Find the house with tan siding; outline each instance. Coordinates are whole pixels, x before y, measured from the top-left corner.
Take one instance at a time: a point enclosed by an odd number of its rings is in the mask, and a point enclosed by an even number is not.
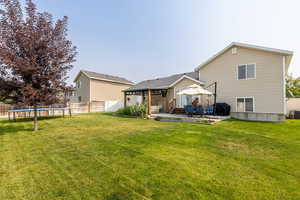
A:
[[[194,72],[175,75],[173,76],[144,81],[124,91],[129,95],[134,94],[141,94],[144,98],[146,102],[150,102],[150,107],[160,107],[156,111],[165,112],[169,112],[172,107],[181,108],[192,101],[191,97],[183,95],[178,95],[178,92],[192,84],[196,84],[214,93],[214,97],[199,97],[203,106],[212,102],[229,104],[231,108],[231,116],[241,119],[264,121],[281,121],[285,119],[287,107],[287,101],[285,91],[285,79],[293,54],[291,51],[233,42],[222,50],[197,67]]]
[[[75,85],[75,89],[73,97],[71,98],[73,103],[99,102],[112,101],[124,101],[124,95],[122,91],[134,85],[134,83],[124,78],[100,73],[83,70],[81,70],[77,75],[74,80]]]

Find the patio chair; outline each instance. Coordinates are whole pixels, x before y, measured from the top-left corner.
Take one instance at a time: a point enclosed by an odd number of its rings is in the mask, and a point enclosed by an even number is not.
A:
[[[194,112],[194,109],[192,105],[188,105],[184,106],[185,113],[189,116],[193,116]]]
[[[198,115],[202,115],[200,116],[204,115],[204,110],[202,106],[196,106],[195,109],[195,114]]]
[[[205,113],[205,114],[210,115],[212,115],[214,111],[214,107],[212,106],[208,106],[207,108],[206,106]]]

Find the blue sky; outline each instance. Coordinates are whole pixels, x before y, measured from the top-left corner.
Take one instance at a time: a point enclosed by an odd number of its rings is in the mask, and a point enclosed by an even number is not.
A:
[[[178,0],[91,0],[85,1],[63,0],[34,0],[40,11],[48,11],[56,17],[69,16],[69,37],[78,48],[79,54],[74,68],[70,74],[70,83],[80,69],[84,69],[114,75],[121,76],[133,81],[138,81],[179,73],[192,71],[198,65],[233,41],[243,42],[295,51],[294,56],[290,69],[294,76],[300,76],[300,11],[300,1],[296,0]]]

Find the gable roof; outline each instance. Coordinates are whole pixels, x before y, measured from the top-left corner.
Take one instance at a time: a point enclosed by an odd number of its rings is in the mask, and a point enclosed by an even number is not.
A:
[[[293,54],[293,52],[291,51],[278,49],[266,47],[255,45],[243,43],[237,42],[232,42],[232,43],[216,54],[211,57],[207,60],[198,66],[195,70],[196,71],[197,71],[201,68],[208,64],[221,55],[231,48],[234,47],[242,47],[250,49],[265,51],[269,52],[276,53],[284,55],[291,57]]]
[[[140,82],[133,86],[125,90],[126,91],[136,91],[152,89],[165,89],[169,88],[173,86],[180,81],[185,78],[186,78],[201,84],[203,84],[205,83],[199,80],[199,76],[197,72],[190,72],[188,73],[176,74],[171,76],[165,77],[149,80],[147,80]]]
[[[83,70],[81,70],[78,74],[74,80],[75,83],[76,81],[81,73],[82,73],[88,77],[88,78],[92,79],[105,81],[118,83],[130,85],[134,85],[134,83],[124,78],[110,75],[94,72]]]

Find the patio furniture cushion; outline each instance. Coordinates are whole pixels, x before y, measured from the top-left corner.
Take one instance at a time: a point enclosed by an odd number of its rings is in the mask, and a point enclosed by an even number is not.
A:
[[[198,107],[194,107],[195,113],[195,114],[199,115],[203,115],[204,113],[204,108],[203,110],[202,106],[196,106]]]
[[[194,113],[194,109],[192,105],[188,105],[184,106],[184,107],[186,114],[191,115],[195,114]]]
[[[205,108],[205,114],[211,115],[211,113],[212,115],[214,111],[214,107],[213,106],[209,106]]]

